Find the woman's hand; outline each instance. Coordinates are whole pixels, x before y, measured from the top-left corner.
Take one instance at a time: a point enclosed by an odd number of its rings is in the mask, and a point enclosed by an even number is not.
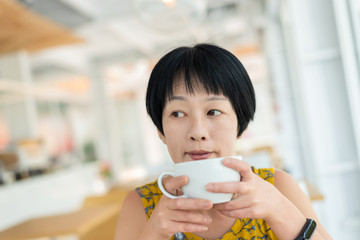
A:
[[[240,172],[242,178],[240,182],[222,183],[211,183],[207,185],[208,192],[225,193],[234,193],[233,199],[228,202],[215,205],[214,208],[224,215],[233,218],[245,218],[264,219],[279,239],[295,239],[298,235],[305,223],[307,217],[316,220],[318,226],[313,239],[332,239],[321,224],[311,206],[310,202],[292,178],[287,173],[277,171],[274,185],[262,179],[253,173],[249,164],[240,160],[228,158],[223,161],[224,165]]]
[[[176,232],[202,232],[207,230],[207,225],[213,220],[200,211],[212,208],[212,204],[210,201],[201,199],[189,199],[183,198],[171,199],[163,195],[152,214],[146,226],[146,237],[153,236],[148,239],[163,239],[169,240]],[[171,193],[175,195],[178,193],[180,188],[187,183],[187,177],[178,177],[164,180],[164,187]]]
[[[219,212],[226,216],[234,218],[250,218],[263,219],[265,220],[270,219],[275,216],[279,207],[278,204],[282,201],[277,201],[283,198],[282,194],[270,183],[264,180],[252,172],[251,167],[248,163],[235,159],[230,158],[222,160],[224,165],[241,173],[241,182],[213,183],[207,184],[207,189],[209,192],[220,193],[234,193],[233,199],[229,202],[218,204],[214,206]]]

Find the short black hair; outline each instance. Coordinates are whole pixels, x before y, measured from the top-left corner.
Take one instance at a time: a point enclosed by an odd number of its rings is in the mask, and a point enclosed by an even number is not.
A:
[[[162,115],[166,102],[173,94],[173,90],[174,82],[181,78],[185,82],[186,90],[190,93],[194,93],[194,88],[203,87],[207,93],[218,94],[222,94],[229,99],[236,113],[238,122],[238,131],[237,136],[240,136],[247,127],[249,122],[253,119],[256,107],[255,94],[253,86],[247,72],[237,57],[225,49],[212,44],[203,43],[190,47],[179,47],[171,51],[162,57],[157,63],[153,69],[148,84],[146,98],[146,107],[149,115],[159,131],[164,135],[162,123]]]

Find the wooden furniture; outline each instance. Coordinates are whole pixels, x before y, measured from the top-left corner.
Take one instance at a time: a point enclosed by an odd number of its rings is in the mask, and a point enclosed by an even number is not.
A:
[[[90,196],[84,199],[82,209],[87,209],[96,208],[100,206],[115,206],[116,208],[114,214],[110,217],[100,226],[99,226],[90,233],[92,234],[87,236],[81,239],[84,240],[95,240],[99,239],[106,240],[113,240],[115,236],[116,228],[117,223],[121,208],[123,202],[129,191],[125,190],[115,190],[108,193],[104,195],[98,196]]]
[[[16,153],[12,152],[0,152],[0,169],[3,169],[9,171],[13,171],[18,169],[19,162]]]
[[[324,196],[323,195],[312,183],[307,180],[303,180],[298,182],[299,185],[308,197],[309,198],[311,202],[317,201],[321,201],[324,200]]]
[[[28,10],[16,1],[10,0],[0,0],[0,54],[3,53],[12,52],[20,50],[35,51],[49,47],[67,44],[79,43],[83,42],[83,40],[75,36],[69,31],[55,23],[47,19]]]
[[[118,205],[120,208],[122,204],[129,191],[127,190],[117,190],[115,191],[111,191],[108,193],[103,195],[97,196],[90,196],[85,198],[83,202],[82,208],[84,209],[94,207],[105,205]]]
[[[50,164],[49,159],[48,153],[43,141],[40,139],[22,139],[16,142],[17,148],[17,153],[19,160],[19,168],[24,171],[42,169],[48,169]]]
[[[273,167],[277,169],[284,169],[283,163],[279,155],[276,150],[272,145],[268,144],[255,144],[250,146],[245,147],[236,150],[235,155],[241,155],[245,157],[260,153],[264,153],[268,154],[271,166],[266,166],[269,167]]]
[[[6,183],[14,181],[15,177],[14,173],[19,167],[19,161],[17,156],[16,153],[12,152],[0,152],[0,185]]]
[[[16,225],[0,232],[0,239],[15,240],[22,240],[34,238],[50,238],[70,236],[75,236],[80,240],[113,240],[115,235],[117,220],[121,209],[122,203],[129,191],[116,189],[106,194],[98,196],[90,196],[85,198],[81,209],[75,212],[51,216],[35,218]]]
[[[0,239],[15,240],[22,240],[34,238],[50,238],[71,235],[76,235],[80,240],[108,239],[106,238],[99,237],[98,233],[99,233],[98,229],[104,228],[110,219],[112,219],[116,215],[118,215],[118,206],[112,205],[106,205],[104,206],[99,206],[91,208],[86,208],[75,212],[64,214],[44,217],[34,218],[9,228],[1,232],[0,233]]]

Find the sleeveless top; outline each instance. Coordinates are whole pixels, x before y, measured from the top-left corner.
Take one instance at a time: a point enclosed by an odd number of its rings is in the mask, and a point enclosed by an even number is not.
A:
[[[236,220],[232,227],[220,238],[217,240],[253,240],[257,239],[270,240],[276,240],[278,239],[271,229],[263,219],[257,219],[241,218]],[[162,196],[162,192],[160,190],[158,186],[157,181],[141,186],[136,189],[142,200],[147,218],[149,219],[154,209]],[[265,180],[274,185],[274,168],[265,168],[257,169],[252,166],[252,171],[260,177]],[[206,240],[192,233],[176,233],[170,240]]]

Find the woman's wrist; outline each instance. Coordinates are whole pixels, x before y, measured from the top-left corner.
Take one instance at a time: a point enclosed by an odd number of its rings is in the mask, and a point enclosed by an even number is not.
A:
[[[277,205],[278,209],[274,212],[277,214],[270,215],[268,218],[264,219],[269,226],[279,239],[295,239],[298,235],[302,229],[306,221],[306,218],[296,206],[285,197],[283,195]]]
[[[155,233],[149,223],[149,221],[148,221],[143,230],[138,239],[145,240],[168,240],[172,238],[170,237],[163,237],[156,234]]]

